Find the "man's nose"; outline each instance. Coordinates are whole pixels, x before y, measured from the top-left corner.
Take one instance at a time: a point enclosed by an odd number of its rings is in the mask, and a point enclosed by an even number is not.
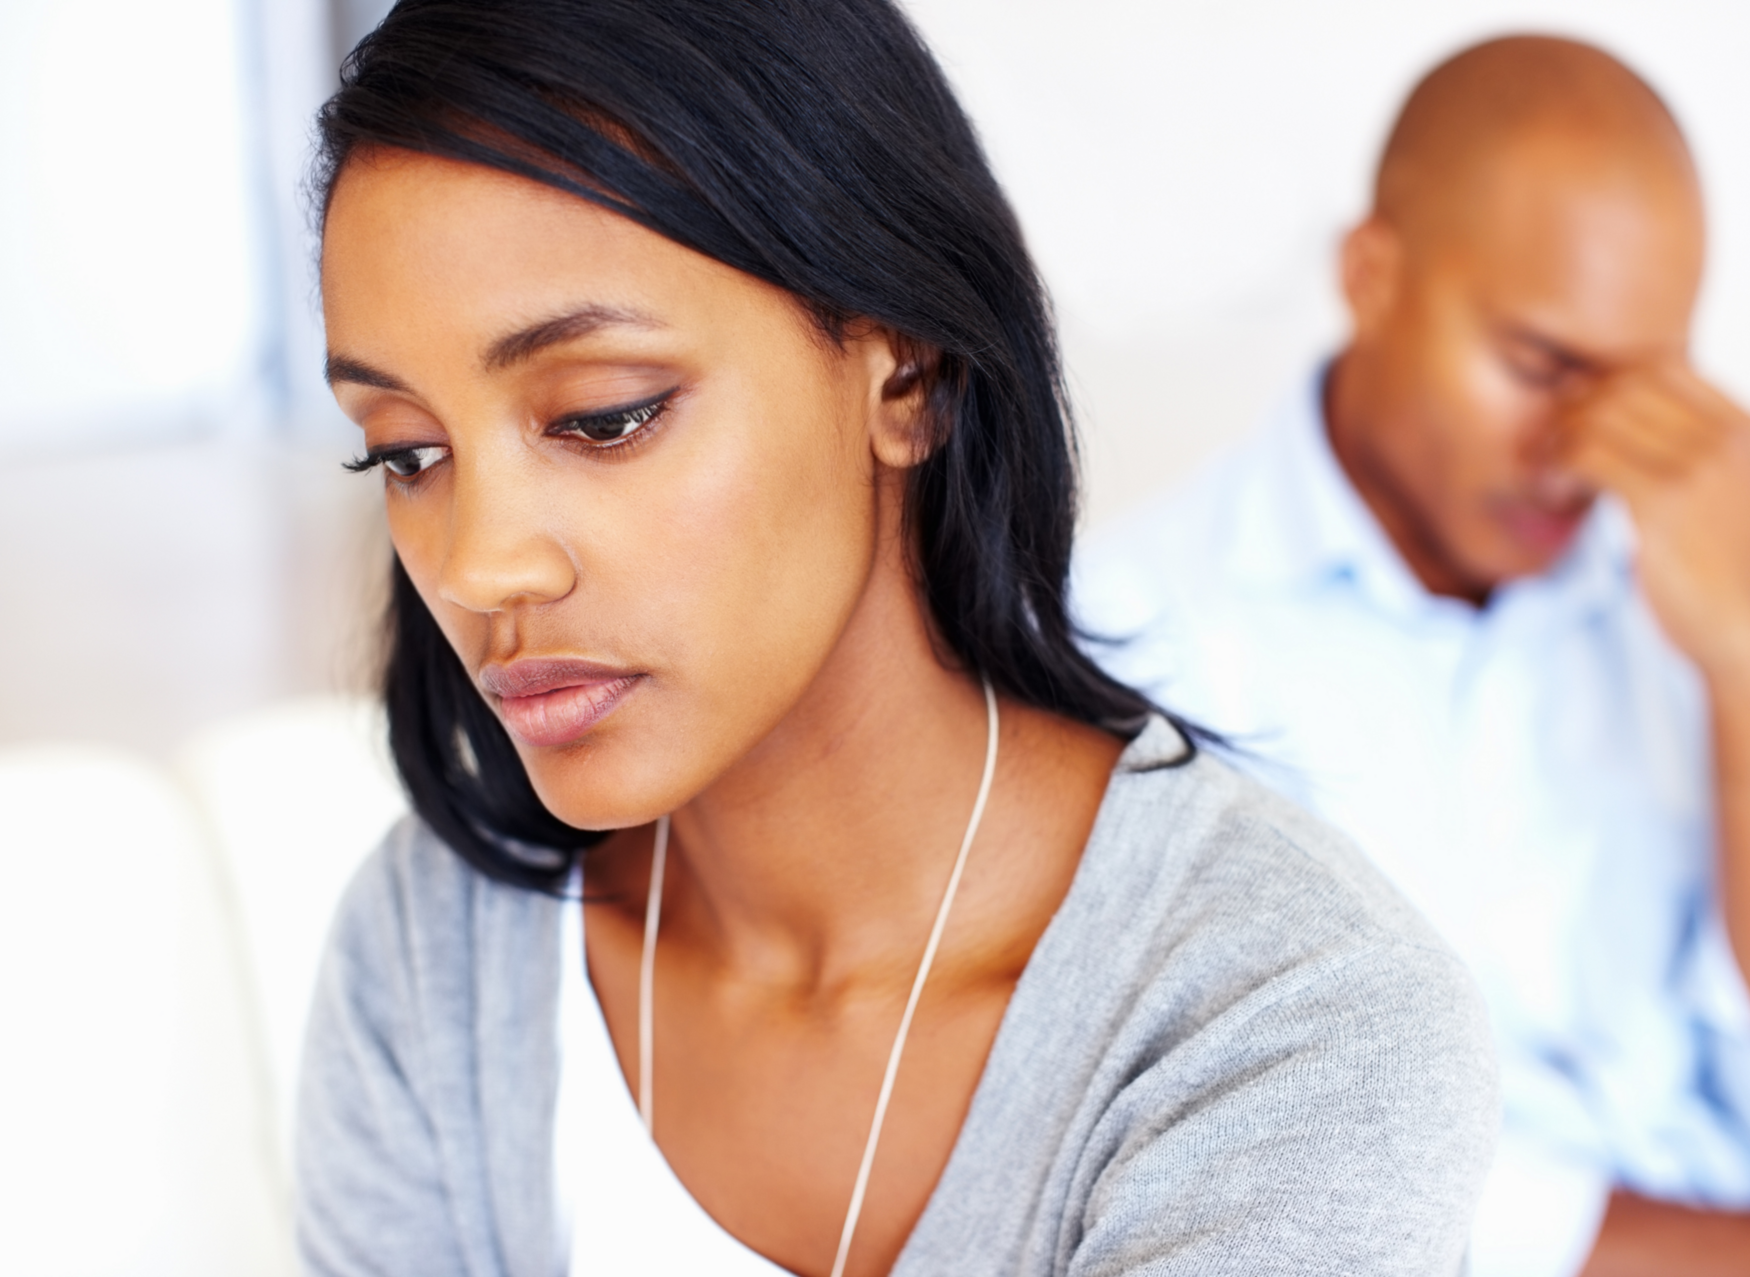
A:
[[[536,605],[564,598],[576,586],[576,568],[561,539],[534,514],[544,503],[530,500],[529,489],[536,478],[512,456],[477,456],[456,459],[448,543],[439,581],[439,595],[450,604],[478,613],[490,613],[521,605]]]

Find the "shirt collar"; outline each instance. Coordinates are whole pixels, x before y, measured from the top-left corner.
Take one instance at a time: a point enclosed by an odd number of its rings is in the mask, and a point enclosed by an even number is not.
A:
[[[1323,409],[1325,380],[1331,364],[1326,360],[1279,409],[1253,446],[1261,449],[1259,472],[1264,482],[1254,485],[1235,514],[1241,524],[1231,564],[1238,575],[1268,586],[1313,588],[1337,582],[1351,582],[1383,609],[1397,614],[1455,610],[1470,615],[1469,606],[1431,595],[1416,578],[1345,473],[1330,444]],[[1590,611],[1617,603],[1632,586],[1633,529],[1617,502],[1605,498],[1586,521],[1569,551],[1544,574],[1506,586],[1501,596],[1531,593],[1554,596],[1567,608]]]

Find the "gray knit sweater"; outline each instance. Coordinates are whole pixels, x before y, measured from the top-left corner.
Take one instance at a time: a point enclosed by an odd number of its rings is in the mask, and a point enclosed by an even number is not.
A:
[[[1456,1274],[1498,1121],[1488,1029],[1467,975],[1430,930],[1339,836],[1208,756],[1170,768],[1183,743],[1158,719],[1120,759],[1071,888],[1018,983],[949,1163],[896,1267],[898,1277],[1291,1274],[1396,1277]],[[322,1277],[556,1277],[565,1267],[555,1248],[552,1119],[558,1080],[559,903],[482,879],[415,821],[400,825],[354,881],[337,919],[307,1041],[299,1124],[300,1243],[307,1270]]]

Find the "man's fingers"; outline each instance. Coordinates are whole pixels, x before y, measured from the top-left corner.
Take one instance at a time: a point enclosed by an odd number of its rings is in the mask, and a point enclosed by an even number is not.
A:
[[[1657,369],[1613,378],[1593,394],[1574,405],[1564,420],[1564,449],[1571,457],[1581,447],[1604,447],[1643,469],[1673,478],[1718,451],[1731,420],[1732,404],[1685,370]]]
[[[1697,414],[1714,422],[1750,426],[1750,417],[1729,397],[1685,363],[1670,363],[1659,366],[1656,373],[1661,382],[1674,394],[1686,400]]]
[[[1623,394],[1590,403],[1569,416],[1565,450],[1571,457],[1581,449],[1610,451],[1641,468],[1667,476],[1680,473],[1707,444],[1707,438],[1674,417],[1667,406],[1640,395]]]
[[[1563,463],[1571,471],[1596,487],[1617,494],[1633,507],[1669,480],[1663,470],[1646,464],[1613,443],[1596,436],[1581,436],[1568,451]]]

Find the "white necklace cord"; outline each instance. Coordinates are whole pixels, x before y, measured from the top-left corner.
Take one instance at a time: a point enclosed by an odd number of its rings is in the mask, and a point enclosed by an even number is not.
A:
[[[997,761],[999,720],[996,698],[988,678],[982,684],[987,707],[987,747],[983,773],[975,804],[916,976],[889,1057],[872,1122],[832,1270],[832,1277],[842,1277],[861,1210],[896,1076],[917,1005],[934,960],[975,837],[987,803]]]
[[[657,934],[659,930],[666,856],[671,818],[665,814],[656,823],[640,967],[639,1000],[639,1080],[638,1100],[640,1115],[647,1132],[653,1137],[653,1018],[654,967]]]
[[[921,994],[934,961],[968,857],[986,807],[995,772],[998,753],[999,717],[996,696],[988,679],[982,681],[987,710],[987,747],[982,777],[973,809],[917,972],[890,1053],[832,1270],[832,1277],[843,1277],[904,1048]],[[646,1129],[653,1136],[653,984],[656,941],[660,923],[662,888],[670,821],[666,815],[657,821],[640,972],[639,1011],[639,1107]]]

